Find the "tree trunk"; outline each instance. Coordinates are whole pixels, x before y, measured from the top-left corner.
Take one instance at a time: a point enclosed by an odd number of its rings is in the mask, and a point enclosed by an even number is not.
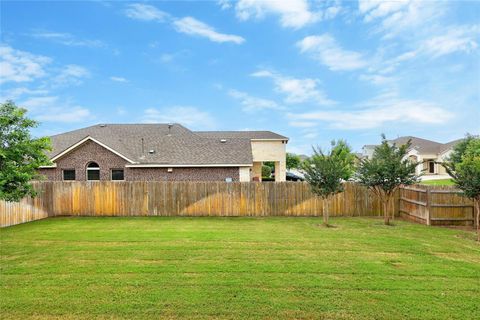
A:
[[[474,199],[474,201],[476,209],[476,221],[477,235],[477,239],[480,243],[480,199]]]
[[[389,209],[391,214],[392,220],[393,221],[395,221],[395,207],[394,203],[396,202],[394,202],[395,192],[394,194],[389,200]]]
[[[390,223],[390,217],[388,211],[388,199],[383,199],[383,203],[384,219],[384,223],[385,225],[389,225]]]
[[[329,214],[328,209],[329,211],[329,206],[328,204],[329,198],[323,198],[323,224],[326,226],[328,226]]]

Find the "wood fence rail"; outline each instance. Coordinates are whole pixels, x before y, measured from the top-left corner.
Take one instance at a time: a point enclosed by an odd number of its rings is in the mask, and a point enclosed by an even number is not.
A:
[[[401,216],[415,221],[429,225],[474,225],[474,206],[472,201],[462,196],[462,191],[450,186],[427,186],[417,185],[412,187],[404,187],[400,189],[399,204],[399,210]]]
[[[321,216],[323,212],[323,200],[313,195],[307,183],[289,182],[276,183],[272,182],[163,182],[159,181],[149,182],[138,181],[124,182],[103,181],[99,182],[38,182],[34,183],[38,196],[34,199],[28,198],[17,204],[0,202],[0,226],[6,226],[47,217],[67,215],[72,216]],[[381,202],[366,188],[353,183],[346,183],[344,192],[336,195],[328,206],[331,216],[381,216]],[[397,202],[392,212],[398,212],[398,200]]]
[[[0,227],[56,216],[322,216],[324,207],[322,199],[313,195],[307,183],[289,182],[276,183],[272,182],[176,182],[146,181],[118,182],[107,181],[95,182],[53,182],[46,181],[33,183],[39,195],[34,198],[26,198],[18,203],[0,202]],[[391,212],[425,224],[473,224],[473,203],[460,195],[460,191],[451,187],[414,186],[401,188],[397,194]],[[364,187],[354,183],[346,183],[344,192],[336,195],[328,206],[331,216],[382,216],[382,207],[378,198]]]

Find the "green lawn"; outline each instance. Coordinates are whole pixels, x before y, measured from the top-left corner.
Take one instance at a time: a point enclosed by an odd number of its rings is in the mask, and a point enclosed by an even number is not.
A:
[[[320,218],[54,218],[1,229],[1,248],[1,319],[160,319],[400,319],[480,319],[480,249],[473,232],[426,226],[398,221],[394,227],[383,226],[381,220],[364,218],[343,218],[331,219],[336,228],[319,227]]]
[[[434,185],[453,186],[454,184],[453,180],[451,179],[441,179],[437,180],[432,180],[422,181],[421,184],[426,185]]]

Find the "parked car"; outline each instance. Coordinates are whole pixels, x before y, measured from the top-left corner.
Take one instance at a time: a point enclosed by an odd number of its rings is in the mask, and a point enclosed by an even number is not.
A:
[[[289,181],[304,181],[304,178],[301,177],[290,172],[287,172],[286,175],[286,180]]]

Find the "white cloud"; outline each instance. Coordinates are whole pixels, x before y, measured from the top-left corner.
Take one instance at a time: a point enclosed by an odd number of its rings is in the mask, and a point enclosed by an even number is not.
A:
[[[68,46],[81,47],[102,47],[106,45],[100,40],[78,39],[73,35],[69,33],[63,33],[44,31],[36,31],[31,34],[32,37],[39,39],[44,39],[48,40]]]
[[[160,10],[153,6],[145,4],[139,3],[136,3],[127,5],[127,9],[125,11],[126,16],[130,18],[139,20],[150,21],[165,22],[169,18],[169,14]]]
[[[82,83],[82,79],[86,78],[90,76],[90,72],[85,68],[81,66],[71,64],[73,65],[68,65],[64,67],[56,77],[52,80],[55,85],[65,86],[66,85],[78,85]]]
[[[174,54],[164,53],[160,56],[160,61],[163,63],[169,63],[173,61],[175,56]]]
[[[28,82],[46,76],[45,66],[51,62],[51,58],[32,54],[27,52],[14,49],[8,46],[0,46],[0,83],[15,82]]]
[[[406,31],[410,31],[419,32],[419,27],[426,26],[431,26],[434,21],[444,13],[447,2],[441,1],[398,0],[394,1],[370,0],[359,0],[359,13],[363,15],[365,23],[371,23],[378,22],[376,28],[378,32],[384,33],[384,38],[389,38],[400,35]]]
[[[57,102],[58,98],[59,97],[53,96],[43,96],[39,97],[36,97],[30,98],[22,103],[21,106],[26,108],[32,111],[36,111],[34,110],[37,109],[47,106],[49,106]]]
[[[389,123],[423,124],[428,125],[443,124],[452,119],[454,115],[449,111],[435,104],[420,100],[402,100],[383,96],[364,104],[362,109],[350,111],[328,111],[308,112],[300,114],[288,114],[292,126],[296,121],[301,123],[304,121],[310,122],[319,121],[329,122],[332,127],[342,129],[367,129],[376,128]]]
[[[122,116],[126,115],[128,113],[126,109],[125,108],[120,106],[121,107],[117,107],[116,111],[117,115]]]
[[[229,90],[228,93],[230,96],[240,101],[240,102],[243,107],[243,111],[247,112],[251,112],[263,110],[268,109],[279,110],[284,108],[278,105],[275,101],[251,96],[249,94],[235,90]]]
[[[6,90],[3,90],[1,97],[0,95],[0,99],[1,101],[10,100],[16,100],[21,97],[25,95],[41,95],[48,94],[48,90],[40,89],[31,89],[24,87],[19,87],[10,89]]]
[[[385,85],[393,82],[395,79],[394,77],[390,77],[378,74],[362,74],[364,75],[360,75],[359,78],[360,80],[372,83],[376,85]]]
[[[255,77],[265,77],[273,79],[276,91],[286,95],[285,102],[291,104],[301,103],[309,101],[312,101],[320,105],[331,105],[335,103],[334,101],[329,99],[326,95],[318,86],[318,80],[309,78],[302,79],[285,76],[265,70],[259,70],[251,75]]]
[[[125,12],[127,17],[134,19],[146,21],[167,22],[167,20],[172,23],[173,26],[177,32],[184,33],[189,35],[203,37],[215,42],[223,43],[226,42],[232,42],[238,44],[245,42],[245,40],[242,36],[221,33],[217,31],[212,27],[207,24],[192,17],[175,18],[167,13],[160,10],[153,6],[139,3],[127,5]]]
[[[223,10],[224,10],[228,9],[232,7],[232,4],[230,0],[218,0],[217,3],[221,8]]]
[[[128,82],[128,80],[127,79],[123,77],[112,76],[111,75],[110,80],[117,82]]]
[[[172,106],[174,107],[162,108],[163,109],[150,108],[146,109],[142,118],[142,121],[146,123],[179,123],[188,127],[196,129],[207,128],[215,128],[215,122],[211,115],[208,112],[202,111],[194,107],[184,106]]]
[[[67,109],[63,107],[54,107],[50,108],[48,112],[40,114],[35,117],[38,121],[47,122],[58,122],[71,123],[82,122],[90,118],[91,118],[91,114],[89,110],[81,107],[68,107]]]
[[[305,128],[309,128],[314,127],[319,125],[316,122],[312,121],[300,121],[292,120],[294,121],[289,121],[289,125],[294,127]]]
[[[331,35],[327,34],[316,36],[308,36],[296,43],[302,53],[309,53],[312,57],[328,67],[331,71],[341,71],[361,69],[367,66],[367,63],[362,54],[354,51],[344,50]]]
[[[463,26],[451,26],[439,28],[435,28],[435,30],[431,30],[429,36],[415,41],[414,44],[415,49],[404,52],[391,59],[378,59],[371,63],[368,70],[382,75],[394,73],[400,65],[415,59],[423,59],[423,61],[428,61],[425,59],[435,59],[447,55],[455,53],[462,53],[469,54],[478,50],[478,41],[480,33],[480,25],[465,25]],[[372,80],[389,80],[380,78],[373,79],[374,75],[370,75]]]
[[[212,27],[192,17],[185,17],[174,21],[174,25],[177,31],[183,33],[207,38],[212,41],[221,43],[226,42],[232,42],[238,44],[244,43],[245,39],[239,36],[235,35],[219,33]]]
[[[31,113],[34,119],[44,122],[63,122],[67,123],[82,122],[92,117],[89,110],[81,106],[73,105],[67,101],[60,101],[59,96],[43,96],[41,97],[33,97],[19,103],[19,105],[28,109],[29,113]]]
[[[301,28],[309,24],[320,20],[322,17],[321,13],[317,12],[311,12],[308,1],[304,0],[274,1],[254,0],[239,0],[235,7],[237,17],[241,20],[247,20],[252,18],[259,19],[270,13],[276,14],[280,16],[280,22],[283,27]]]
[[[470,53],[478,48],[478,38],[480,34],[480,25],[475,25],[473,26],[465,26],[449,27],[443,34],[432,37],[424,41],[419,50],[424,53],[435,58],[438,57],[456,52],[461,52]]]

